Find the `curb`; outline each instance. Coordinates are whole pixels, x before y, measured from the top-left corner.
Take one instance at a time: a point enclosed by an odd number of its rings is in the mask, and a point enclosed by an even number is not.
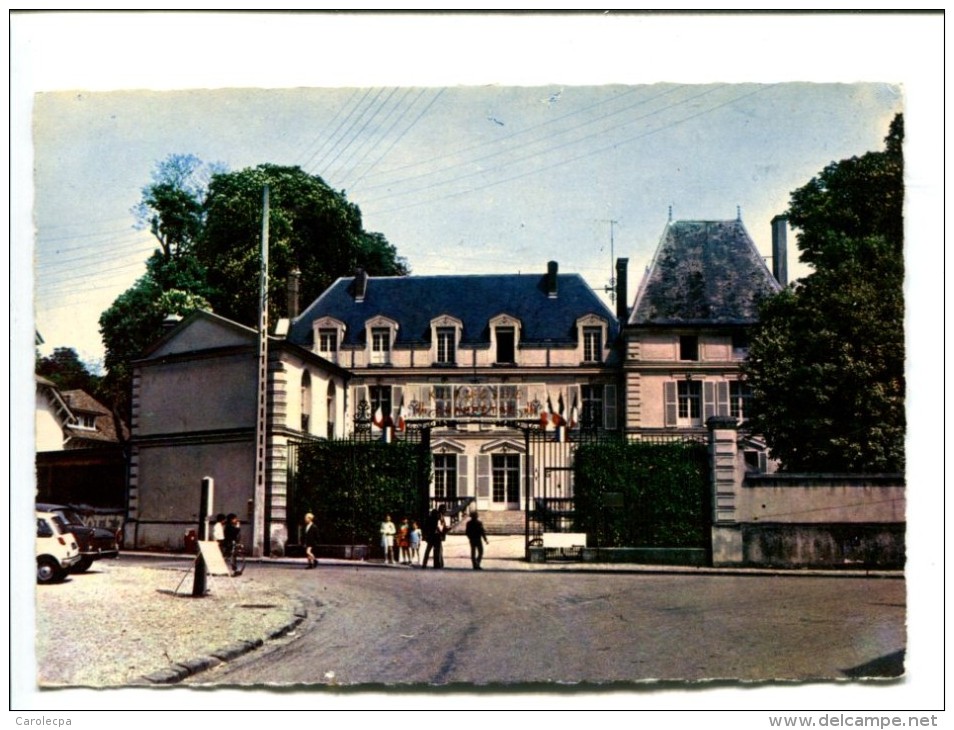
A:
[[[201,656],[187,661],[174,663],[169,667],[141,676],[139,684],[158,685],[168,685],[177,683],[215,667],[249,653],[261,647],[268,641],[274,640],[286,635],[302,623],[308,615],[308,610],[300,603],[293,611],[293,619],[284,625],[269,633],[265,637],[248,640],[241,640],[219,649],[214,650],[208,655]]]

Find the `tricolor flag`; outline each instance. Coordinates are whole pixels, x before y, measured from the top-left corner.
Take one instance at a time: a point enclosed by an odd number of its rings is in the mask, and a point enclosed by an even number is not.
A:
[[[576,427],[578,423],[578,410],[576,394],[574,392],[573,403],[570,412],[570,417],[569,426],[571,429]]]
[[[402,395],[401,403],[398,408],[397,414],[396,429],[399,431],[403,431],[405,427],[404,412],[404,400]]]
[[[379,405],[374,414],[373,419],[373,425],[380,429],[384,427],[385,423],[384,415],[381,406]]]
[[[550,418],[554,425],[558,427],[565,425],[566,422],[563,416],[564,406],[562,391],[558,397],[558,401],[559,411],[554,411],[552,403],[548,395],[548,408],[550,412]]]

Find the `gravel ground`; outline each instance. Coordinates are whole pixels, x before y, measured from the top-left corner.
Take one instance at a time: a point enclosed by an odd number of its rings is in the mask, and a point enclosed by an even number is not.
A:
[[[37,682],[39,687],[105,687],[145,683],[144,676],[211,654],[242,641],[264,639],[295,622],[297,607],[295,601],[257,582],[251,570],[238,578],[209,577],[209,596],[197,599],[191,597],[193,579],[186,562],[168,563],[151,567],[124,565],[121,558],[116,561],[99,561],[88,573],[72,576],[64,583],[36,587],[36,636]]]

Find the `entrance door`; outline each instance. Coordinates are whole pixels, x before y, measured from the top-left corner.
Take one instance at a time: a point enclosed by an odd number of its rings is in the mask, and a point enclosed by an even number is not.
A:
[[[506,510],[516,510],[520,508],[520,454],[492,454],[492,494],[491,509]]]

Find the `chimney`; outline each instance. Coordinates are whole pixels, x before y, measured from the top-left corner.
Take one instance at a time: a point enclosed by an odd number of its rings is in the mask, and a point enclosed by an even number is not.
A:
[[[558,264],[555,260],[548,262],[548,268],[546,280],[546,289],[548,298],[555,299],[558,295],[558,286],[557,282]]]
[[[616,263],[616,283],[615,287],[616,305],[616,313],[621,326],[625,324],[628,317],[628,258],[617,258]]]
[[[289,319],[293,320],[298,317],[300,304],[300,282],[301,272],[297,267],[290,272],[287,284],[287,314]]]
[[[784,287],[788,285],[787,262],[787,217],[783,215],[777,215],[771,220],[772,230],[772,272],[777,281]]]
[[[362,267],[356,270],[353,287],[354,298],[356,303],[362,303],[366,295],[368,282],[368,274]]]

